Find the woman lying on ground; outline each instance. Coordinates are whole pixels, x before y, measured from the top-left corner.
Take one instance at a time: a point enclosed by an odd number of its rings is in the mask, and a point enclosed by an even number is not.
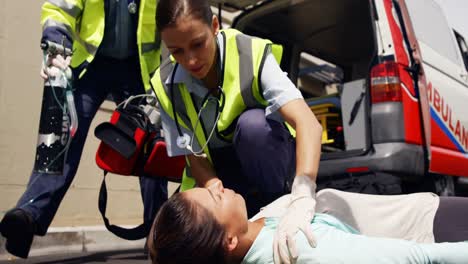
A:
[[[453,222],[452,228],[460,230],[467,234],[468,202],[467,198],[443,199],[429,193],[391,196],[381,196],[346,193],[334,190],[323,190],[317,194],[317,212],[327,211],[331,213],[341,211],[351,213],[345,216],[354,225],[370,233],[374,232],[378,235],[394,231],[414,241],[361,235],[359,231],[330,214],[316,213],[311,224],[305,227],[295,235],[295,239],[287,239],[296,244],[297,252],[291,252],[297,263],[440,263],[457,264],[468,263],[468,242],[451,243],[430,243],[420,244],[415,241],[428,241],[446,239],[452,241],[468,240],[468,237],[438,237],[438,225],[451,223],[444,221],[445,217],[456,211],[458,218],[465,218],[458,223],[465,226],[456,227],[457,223]],[[273,263],[273,238],[279,217],[290,202],[290,196],[286,195],[274,202],[248,222],[245,203],[242,197],[231,190],[223,188],[222,184],[217,184],[210,188],[197,188],[174,195],[160,210],[157,216],[150,235],[149,247],[153,263]],[[399,206],[408,202],[409,206],[403,206],[403,210],[408,211],[406,207],[412,207],[412,213],[407,217],[397,212]],[[317,243],[316,248],[310,247],[305,234],[312,233]],[[380,204],[387,209],[367,207]],[[376,218],[385,216],[393,218],[393,221]],[[364,225],[372,220],[376,222],[371,223],[374,228]],[[412,227],[419,231],[411,234]],[[426,201],[421,205],[417,205],[417,201]],[[387,214],[395,209],[395,215]],[[376,226],[382,229],[376,233]],[[432,221],[434,225],[424,224]],[[422,221],[422,227],[417,226]]]

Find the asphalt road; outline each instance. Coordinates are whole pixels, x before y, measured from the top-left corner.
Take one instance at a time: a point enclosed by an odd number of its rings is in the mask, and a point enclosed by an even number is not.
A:
[[[146,264],[150,263],[146,254],[141,250],[120,250],[118,251],[97,252],[89,253],[71,254],[55,255],[35,257],[30,258],[26,260],[18,259],[12,260],[0,261],[0,263],[5,264],[21,264],[25,263],[30,264],[68,264],[95,263],[93,264],[101,263],[124,264]]]

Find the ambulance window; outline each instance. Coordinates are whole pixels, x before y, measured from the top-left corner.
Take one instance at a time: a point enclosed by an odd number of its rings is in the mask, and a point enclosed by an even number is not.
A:
[[[468,71],[468,46],[467,46],[464,38],[459,33],[454,30],[454,34],[455,34],[458,45],[465,65],[465,67]]]
[[[459,58],[457,48],[453,42],[452,30],[451,30],[440,6],[432,0],[412,0],[406,2],[413,23],[414,29],[419,40],[423,42],[430,47],[456,64],[461,65],[460,56]]]
[[[343,78],[343,72],[341,68],[331,63],[305,52],[301,52],[298,71],[297,86],[301,91],[304,97],[305,98],[318,97],[330,94],[336,94]]]

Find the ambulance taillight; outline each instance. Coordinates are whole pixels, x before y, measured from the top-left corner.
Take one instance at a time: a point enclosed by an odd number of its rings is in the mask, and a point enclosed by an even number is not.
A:
[[[374,105],[376,103],[387,102],[398,102],[402,101],[402,97],[401,84],[399,72],[399,65],[395,62],[390,61],[375,65],[371,71],[371,76],[370,80],[371,86],[371,101]]]

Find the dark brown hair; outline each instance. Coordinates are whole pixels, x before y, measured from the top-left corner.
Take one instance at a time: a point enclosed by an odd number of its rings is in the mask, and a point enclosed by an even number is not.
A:
[[[215,263],[225,263],[225,252],[223,243],[225,234],[223,226],[217,221],[212,213],[198,203],[188,200],[183,193],[177,193],[170,198],[160,209],[157,215],[150,234],[148,245],[151,257],[153,263],[161,264],[172,263],[170,264]]]
[[[158,30],[161,31],[170,26],[174,25],[179,17],[183,15],[188,16],[199,19],[204,22],[211,27],[211,25],[213,14],[209,4],[207,0],[160,0],[157,6],[156,18],[156,22]]]

